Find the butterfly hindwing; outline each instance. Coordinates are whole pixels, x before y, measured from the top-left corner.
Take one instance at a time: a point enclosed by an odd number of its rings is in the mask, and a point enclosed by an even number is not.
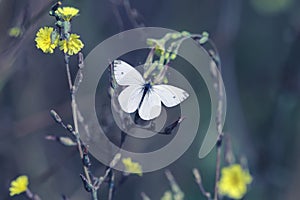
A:
[[[121,92],[118,97],[118,100],[122,110],[126,112],[127,113],[132,113],[136,111],[142,99],[143,94],[143,90],[144,90],[143,86],[137,85],[130,85]]]
[[[152,88],[153,92],[157,94],[162,102],[166,107],[173,107],[179,104],[188,98],[189,94],[185,91],[177,87],[169,85],[165,85],[161,84],[163,85],[156,85],[152,86]]]
[[[144,120],[151,120],[159,116],[161,111],[161,100],[159,96],[155,93],[150,90],[146,93],[144,98],[138,111],[140,117]]]
[[[121,60],[116,60],[113,62],[114,68],[114,76],[116,80],[117,83],[122,86],[135,85],[144,85],[145,83],[145,81],[141,74],[134,68],[132,66],[125,62]]]

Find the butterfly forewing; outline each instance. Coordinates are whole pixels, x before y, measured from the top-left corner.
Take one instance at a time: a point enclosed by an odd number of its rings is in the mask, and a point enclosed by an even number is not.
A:
[[[145,83],[145,81],[142,76],[137,70],[127,63],[123,61],[119,60],[115,60],[113,63],[114,67],[114,74],[116,81],[119,85],[125,86],[132,85],[144,85]]]
[[[177,87],[169,85],[156,85],[152,86],[152,91],[157,94],[160,98],[163,104],[167,107],[172,107],[177,105],[184,101],[184,100],[188,98],[189,94],[185,91]]]

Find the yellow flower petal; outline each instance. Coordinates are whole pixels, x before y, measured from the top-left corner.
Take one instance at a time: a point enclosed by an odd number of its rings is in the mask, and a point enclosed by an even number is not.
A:
[[[52,27],[42,27],[44,28],[40,28],[36,35],[35,42],[36,40],[36,46],[37,48],[42,50],[45,53],[53,53],[55,48],[57,47],[58,41],[58,36],[52,44],[51,37],[51,35],[54,30]]]
[[[76,34],[71,34],[68,40],[66,39],[63,40],[59,42],[60,50],[61,50],[69,55],[71,55],[78,54],[84,46],[84,45],[80,39],[79,40],[80,36]]]
[[[63,20],[68,21],[69,21],[74,17],[78,15],[79,11],[78,9],[71,7],[59,7],[56,12],[56,14],[62,18]]]
[[[122,163],[124,164],[125,170],[128,173],[135,174],[139,174],[137,175],[142,176],[142,169],[140,164],[136,162],[133,162],[129,156],[128,158],[126,158],[122,159]]]
[[[233,164],[233,165],[226,167],[223,168],[221,172],[221,178],[218,184],[219,190],[220,195],[225,195],[233,199],[240,199],[244,196],[247,191],[247,185],[251,183],[252,182],[252,178],[248,171],[244,170],[243,170],[241,166],[237,164]]]
[[[24,192],[28,189],[28,183],[29,185],[28,177],[24,175],[22,176],[20,176],[15,180],[11,182],[11,185],[9,189],[10,193],[10,196],[12,196],[23,193]]]

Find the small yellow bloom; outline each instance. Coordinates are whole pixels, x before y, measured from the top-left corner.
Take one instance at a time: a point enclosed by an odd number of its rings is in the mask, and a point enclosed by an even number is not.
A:
[[[218,184],[219,190],[220,195],[225,195],[233,199],[240,199],[244,196],[247,191],[247,185],[251,183],[252,182],[252,178],[248,171],[242,169],[242,167],[238,164],[233,164],[233,165],[226,167],[223,168],[221,172],[221,178]]]
[[[22,176],[20,176],[15,180],[11,182],[11,185],[9,189],[10,193],[10,196],[12,196],[23,193],[24,192],[28,189],[28,177],[24,175]]]
[[[51,35],[54,29],[51,27],[42,27],[44,28],[40,28],[36,35],[35,42],[36,40],[36,46],[37,48],[42,50],[45,53],[53,53],[55,48],[57,47],[58,41],[58,36],[52,44],[51,37]]]
[[[78,9],[71,7],[59,7],[56,12],[56,14],[62,18],[63,20],[68,21],[69,21],[74,17],[78,15],[79,11]]]
[[[69,38],[70,39],[65,39],[59,42],[60,50],[61,50],[65,53],[69,54],[70,55],[78,54],[80,51],[84,46],[84,45],[80,39],[79,40],[80,36],[76,34],[71,34]]]
[[[142,176],[142,169],[140,164],[136,162],[133,162],[131,158],[129,157],[127,158],[123,158],[122,161],[124,165],[125,169],[126,172],[128,173],[135,174],[139,174],[137,175]]]

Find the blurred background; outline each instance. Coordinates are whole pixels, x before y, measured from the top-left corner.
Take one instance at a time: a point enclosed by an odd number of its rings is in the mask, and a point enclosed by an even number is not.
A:
[[[223,77],[226,89],[228,102],[226,123],[224,131],[231,139],[234,152],[237,160],[243,156],[247,159],[249,168],[254,180],[244,199],[299,199],[300,160],[298,159],[300,148],[299,124],[300,114],[299,94],[300,90],[300,55],[300,2],[295,0],[190,0],[186,1],[160,0],[143,1],[135,0],[92,0],[81,1],[64,0],[64,5],[69,5],[80,9],[80,16],[73,21],[73,32],[80,34],[85,44],[83,52],[86,56],[98,43],[121,31],[141,26],[164,27],[180,31],[184,30],[194,33],[209,32],[211,37],[215,42],[221,56]],[[81,171],[81,161],[75,148],[65,147],[52,141],[45,140],[46,135],[65,135],[65,131],[54,122],[49,114],[50,109],[56,109],[66,121],[71,122],[70,98],[62,54],[58,50],[52,55],[44,54],[36,48],[34,40],[37,30],[43,26],[52,26],[56,21],[47,14],[54,1],[44,0],[0,0],[0,173],[0,199],[12,199],[8,197],[8,189],[11,181],[18,175],[27,174],[30,179],[30,188],[44,199],[61,199],[62,193],[74,200],[90,198],[83,187],[79,175]],[[191,170],[196,167],[201,171],[204,184],[207,190],[213,191],[215,163],[215,150],[204,159],[200,161],[197,155],[201,142],[196,140],[186,153],[169,167],[185,195],[185,199],[205,199],[197,188]],[[153,199],[159,199],[170,187],[162,169],[140,177],[132,175],[116,192],[115,199],[141,199],[140,194],[144,192]],[[105,168],[93,158],[93,172],[97,175],[103,174]],[[106,199],[107,187],[100,191],[102,199]],[[24,195],[14,197],[14,199],[25,199]],[[72,70],[74,75],[76,70],[75,66]]]

